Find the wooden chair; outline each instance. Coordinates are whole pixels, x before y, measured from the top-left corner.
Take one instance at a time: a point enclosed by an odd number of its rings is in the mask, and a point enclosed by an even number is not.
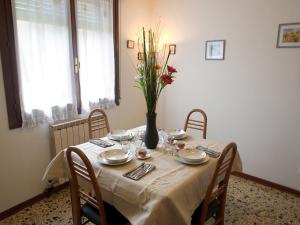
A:
[[[102,197],[93,168],[89,160],[85,154],[79,149],[75,147],[69,147],[66,152],[68,164],[70,169],[71,178],[70,179],[71,199],[72,203],[73,225],[81,225],[83,216],[88,219],[84,224],[88,222],[91,222],[98,225],[105,225],[114,224],[119,225],[124,224],[128,224],[128,220],[114,208],[114,207],[103,201]],[[78,176],[86,182],[90,184],[94,192],[95,196],[92,196],[84,191],[80,186],[78,180]],[[84,205],[80,203],[85,202]]]
[[[207,118],[206,114],[203,110],[199,109],[192,109],[194,110],[190,111],[187,117],[185,122],[184,131],[187,131],[188,128],[202,131],[202,136],[205,140],[206,139],[207,127]],[[199,120],[193,119],[190,118],[196,114],[200,114],[201,118]],[[201,120],[202,119],[204,120]]]
[[[235,143],[231,143],[226,146],[221,155],[217,163],[215,171],[212,179],[208,187],[205,198],[201,205],[196,209],[192,217],[192,225],[204,225],[206,221],[213,217],[215,220],[213,224],[215,225],[219,224],[224,225],[224,216],[226,199],[227,189],[232,167],[236,153],[237,147]]]
[[[91,140],[92,138],[106,136],[106,134],[110,132],[110,130],[108,120],[106,115],[104,111],[100,109],[95,109],[91,111],[88,118],[89,137]]]

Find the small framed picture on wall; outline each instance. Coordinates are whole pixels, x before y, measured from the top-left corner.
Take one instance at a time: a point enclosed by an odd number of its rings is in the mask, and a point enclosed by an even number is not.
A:
[[[206,42],[205,59],[208,60],[224,60],[225,56],[225,40],[211,40]]]
[[[300,21],[299,23],[295,23],[279,24],[277,42],[277,48],[300,48]]]
[[[170,44],[169,46],[169,50],[170,54],[171,54],[175,55],[176,53],[176,45],[174,44]]]
[[[127,40],[127,48],[132,49],[134,49],[135,42],[132,40]]]
[[[144,55],[143,52],[138,52],[138,60],[143,60],[144,59]]]

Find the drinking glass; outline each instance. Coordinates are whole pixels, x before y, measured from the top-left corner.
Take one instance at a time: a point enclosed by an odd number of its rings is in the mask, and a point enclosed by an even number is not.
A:
[[[135,151],[137,151],[143,147],[143,145],[144,131],[142,130],[138,130],[135,134],[134,136],[133,143]]]
[[[127,141],[123,140],[121,141],[119,142],[121,142],[121,146],[123,151],[126,152],[130,151],[130,142],[126,140]]]
[[[166,154],[167,154],[171,156],[173,156],[176,152],[176,145],[175,145],[172,143],[168,142],[165,146],[165,150]]]
[[[161,131],[160,134],[160,140],[162,152],[163,152],[169,155],[173,155],[175,150],[174,141],[174,137],[173,137],[169,135],[165,131]]]

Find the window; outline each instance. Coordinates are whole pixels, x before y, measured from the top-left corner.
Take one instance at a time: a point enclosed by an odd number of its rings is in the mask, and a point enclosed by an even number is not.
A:
[[[6,0],[0,3],[1,22],[0,29],[6,33],[5,37],[0,39],[1,47],[1,54],[5,87],[10,129],[20,127],[20,125],[29,126],[43,123],[50,118],[54,121],[72,119],[82,112],[86,112],[95,107],[110,107],[115,104],[119,104],[118,41],[118,7],[117,0]]]

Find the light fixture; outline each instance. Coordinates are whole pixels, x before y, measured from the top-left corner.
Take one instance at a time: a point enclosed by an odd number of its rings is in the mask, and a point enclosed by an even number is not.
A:
[[[176,44],[169,44],[169,50],[170,54],[174,54],[172,55],[176,54]]]
[[[133,40],[127,40],[127,48],[132,49],[134,49],[135,43]]]

